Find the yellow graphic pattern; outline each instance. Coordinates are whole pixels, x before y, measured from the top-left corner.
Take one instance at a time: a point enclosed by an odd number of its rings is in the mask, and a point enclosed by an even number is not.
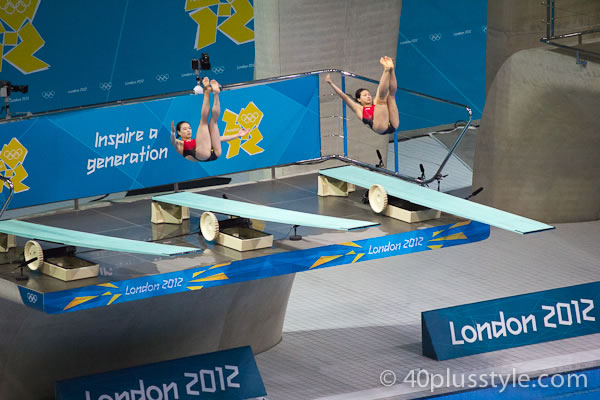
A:
[[[186,0],[185,10],[196,23],[198,25],[195,43],[195,49],[199,50],[216,42],[217,31],[220,31],[238,45],[249,42],[254,40],[254,31],[246,26],[253,18],[253,7],[248,0]],[[219,18],[227,18],[220,25]],[[216,14],[210,7],[217,7]]]
[[[36,13],[41,0],[0,0],[0,19],[4,24],[0,23],[0,33],[3,33],[0,45],[0,73],[2,70],[2,64],[1,59],[5,60],[11,64],[23,74],[27,74],[44,70],[48,68],[49,64],[34,56],[37,51],[44,46],[45,42],[34,26],[32,22]],[[9,30],[4,29],[7,26]]]
[[[27,155],[28,151],[16,138],[12,138],[10,142],[2,147],[0,154],[0,172],[13,183],[15,193],[17,193],[29,190],[29,186],[28,186],[22,182],[29,176],[23,165],[23,163]],[[4,186],[9,187],[6,182],[2,188],[3,191]]]
[[[465,221],[457,223],[444,230],[434,232],[429,242],[436,242],[468,239],[464,232],[460,232],[453,234],[436,238],[436,236],[440,235],[445,232],[452,229],[468,225],[472,222],[470,221]],[[426,246],[432,250],[443,248],[443,244],[433,244]]]
[[[264,115],[262,111],[252,102],[249,102],[247,106],[241,110],[238,114],[228,109],[225,110],[222,120],[226,123],[224,135],[234,135],[242,128],[249,130],[248,134],[242,138],[235,139],[228,142],[228,150],[226,156],[227,159],[237,156],[241,149],[250,155],[260,154],[265,150],[257,144],[263,140],[263,136],[259,129],[259,125]]]
[[[191,283],[195,283],[213,281],[227,280],[229,279],[226,274],[222,272],[210,276],[204,277],[200,276],[207,271],[229,265],[231,262],[228,263],[218,264],[211,267],[206,270],[197,271],[192,274],[192,278],[196,278],[198,279],[193,279],[187,282],[186,287],[189,290],[199,290],[204,287],[200,285],[193,284]]]

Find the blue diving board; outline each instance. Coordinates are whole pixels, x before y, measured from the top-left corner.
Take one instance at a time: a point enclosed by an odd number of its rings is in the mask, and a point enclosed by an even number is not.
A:
[[[368,189],[375,184],[383,186],[389,195],[409,201],[413,203],[500,228],[522,234],[530,233],[553,229],[555,227],[540,222],[477,203],[453,196],[411,183],[402,180],[398,178],[381,174],[353,166],[345,166],[318,171],[320,174],[342,181],[351,183]]]
[[[119,238],[65,229],[36,224],[17,220],[4,220],[0,222],[0,232],[25,238],[41,240],[69,245],[98,249],[117,251],[122,252],[169,256],[179,255],[198,252],[202,250],[195,248],[178,246],[155,243]]]
[[[186,207],[241,217],[280,223],[319,228],[341,230],[355,230],[380,225],[373,222],[326,216],[271,207],[193,193],[187,192],[178,192],[173,194],[154,196],[152,200]]]

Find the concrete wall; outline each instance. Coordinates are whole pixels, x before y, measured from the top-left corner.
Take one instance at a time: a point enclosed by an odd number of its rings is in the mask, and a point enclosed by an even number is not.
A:
[[[53,399],[55,381],[242,346],[250,345],[256,354],[276,345],[281,340],[282,328],[289,295],[295,274],[284,276],[153,298],[63,314],[49,315],[7,300],[0,300],[0,399],[24,399],[38,400]]]
[[[395,59],[402,1],[398,0],[373,0],[369,1],[355,0],[255,0],[255,13],[256,57],[255,64],[256,79],[331,68],[346,70],[360,75],[379,80],[382,70],[379,61],[380,57],[386,55]],[[343,139],[332,135],[339,135],[342,131],[341,119],[330,116],[341,116],[341,104],[337,96],[328,96],[333,92],[321,77],[321,109],[322,123],[321,130],[323,154],[343,154]],[[382,154],[387,154],[388,136],[381,136],[374,133],[353,115],[349,115],[349,156],[374,164],[378,161],[375,150],[380,148]],[[359,81],[348,80],[345,92],[352,93],[359,87],[367,87],[374,90],[376,86]],[[298,171],[298,167],[288,167],[278,171],[278,176]],[[323,168],[323,164],[311,169]]]
[[[483,186],[485,190],[477,198],[478,202],[549,223],[586,221],[600,218],[600,136],[598,132],[598,111],[600,107],[600,64],[590,62],[586,67],[576,64],[573,56],[544,47],[519,51],[506,60],[498,72],[489,89],[477,140],[473,181],[473,187]]]
[[[546,7],[543,1],[537,0],[488,0],[488,6],[486,72],[486,94],[495,75],[506,59],[519,50],[536,47],[548,46],[540,42],[540,38],[546,36]],[[555,0],[555,34],[586,30],[598,26],[600,19],[600,1],[594,0]]]
[[[598,83],[599,65],[591,61],[586,68],[576,64],[574,54],[557,52],[539,40],[546,35],[546,5],[536,0],[488,0],[488,17],[486,67],[486,103],[477,140],[474,166],[473,187],[484,186],[485,190],[477,197],[477,201],[502,209],[546,222],[571,222],[598,219],[600,215],[600,190],[598,186],[600,149],[596,115],[599,106],[600,88]],[[600,23],[600,2],[596,0],[555,0],[554,35],[582,31],[598,27]],[[561,44],[574,45],[576,39],[560,40]],[[595,39],[587,36],[583,43]]]

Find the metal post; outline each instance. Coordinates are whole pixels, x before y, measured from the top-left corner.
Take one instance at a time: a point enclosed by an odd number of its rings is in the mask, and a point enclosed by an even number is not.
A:
[[[347,126],[346,105],[344,101],[342,101],[343,114],[342,116],[343,124],[343,128],[344,150],[344,156],[348,158],[348,143]],[[344,75],[341,75],[341,89],[345,94],[345,79]]]
[[[396,129],[394,132],[394,150],[395,168],[395,172],[398,173],[399,171],[398,149],[398,134]]]
[[[554,38],[554,30],[555,8],[555,0],[546,0],[546,40],[550,40]]]

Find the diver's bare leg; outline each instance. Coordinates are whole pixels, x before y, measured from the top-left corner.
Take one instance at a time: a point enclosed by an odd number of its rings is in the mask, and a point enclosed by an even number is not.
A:
[[[204,87],[203,102],[201,112],[201,118],[196,135],[196,159],[203,160],[210,158],[211,144],[208,119],[210,110],[210,93],[211,89],[209,85],[209,80],[205,77],[203,81]]]
[[[382,57],[379,62],[385,67],[381,77],[373,103],[375,105],[373,117],[373,130],[378,133],[382,133],[388,129],[389,123],[389,113],[387,103],[387,99],[389,91],[390,77],[389,68],[387,65],[386,60]]]
[[[392,126],[397,129],[399,125],[399,112],[396,101],[395,96],[397,89],[397,82],[395,74],[395,70],[393,65],[393,61],[389,57],[385,57],[385,58],[389,65],[391,62],[391,68],[389,71],[390,76],[389,83],[389,91],[387,99],[387,104],[389,116],[389,121]]]
[[[220,157],[222,151],[221,146],[221,139],[219,130],[218,125],[218,121],[220,114],[220,102],[219,97],[220,89],[219,85],[217,81],[213,79],[210,82],[211,89],[214,95],[212,113],[209,123],[209,129],[212,147],[213,150],[216,157]]]

